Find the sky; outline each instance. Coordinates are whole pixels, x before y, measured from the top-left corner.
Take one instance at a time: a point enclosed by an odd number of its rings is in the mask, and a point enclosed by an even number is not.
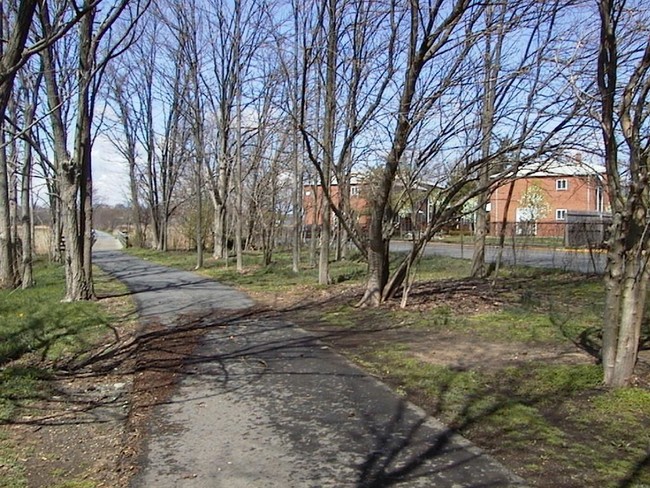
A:
[[[127,164],[115,149],[109,140],[100,133],[93,144],[92,157],[93,185],[93,195],[95,205],[100,203],[114,206],[118,204],[128,204],[129,181]]]

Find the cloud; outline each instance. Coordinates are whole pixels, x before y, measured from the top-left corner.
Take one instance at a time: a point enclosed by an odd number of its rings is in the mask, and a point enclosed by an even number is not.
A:
[[[92,160],[93,182],[94,199],[96,203],[102,203],[110,205],[127,204],[129,199],[128,194],[129,181],[127,164],[123,157],[118,153],[110,141],[104,135],[99,135],[94,142],[92,152]]]

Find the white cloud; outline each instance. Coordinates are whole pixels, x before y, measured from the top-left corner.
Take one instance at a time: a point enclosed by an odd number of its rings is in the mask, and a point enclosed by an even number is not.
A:
[[[93,188],[94,199],[96,203],[102,203],[110,205],[123,204],[128,204],[128,170],[126,162],[122,156],[118,153],[112,144],[106,137],[99,135],[95,140],[93,145],[92,154]]]

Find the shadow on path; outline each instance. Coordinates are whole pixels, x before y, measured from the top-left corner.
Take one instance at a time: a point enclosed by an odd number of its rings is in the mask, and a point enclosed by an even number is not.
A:
[[[247,487],[376,487],[401,486],[472,487],[523,486],[522,481],[459,436],[389,390],[386,386],[331,350],[324,342],[344,332],[308,333],[253,305],[252,301],[240,292],[189,273],[179,272],[116,253],[103,253],[97,264],[130,286],[148,329],[130,342],[115,345],[69,368],[103,372],[129,362],[137,375],[143,375],[138,387],[146,389],[141,406],[155,406],[141,471],[133,482],[132,487],[203,487],[208,486]]]

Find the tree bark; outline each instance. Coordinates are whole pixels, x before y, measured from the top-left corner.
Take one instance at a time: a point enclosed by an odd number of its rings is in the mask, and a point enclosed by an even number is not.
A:
[[[22,276],[21,285],[23,289],[31,288],[34,284],[33,273],[33,257],[34,253],[33,244],[32,195],[32,177],[33,163],[32,146],[30,142],[26,140],[24,144],[23,155],[23,161],[21,175],[21,214],[22,258]],[[25,126],[29,128],[33,123],[38,101],[38,93],[42,77],[40,73],[32,87],[31,101],[25,109]]]
[[[14,244],[11,238],[11,227],[9,207],[9,193],[8,170],[7,157],[3,124],[0,124],[0,289],[13,289],[16,285],[16,275],[14,265]]]
[[[485,262],[485,250],[489,224],[487,206],[490,196],[490,166],[488,162],[491,151],[492,135],[494,124],[495,105],[497,82],[499,75],[501,59],[501,47],[503,42],[504,18],[507,7],[505,3],[501,5],[501,12],[498,19],[494,19],[494,6],[488,3],[485,9],[486,26],[484,62],[483,99],[481,114],[481,158],[487,162],[480,166],[479,185],[485,190],[478,195],[476,213],[474,249],[472,263],[471,276],[475,278],[484,278],[487,274]],[[496,38],[494,47],[492,41],[493,31],[496,31]]]
[[[608,243],[608,257],[605,282],[606,292],[603,332],[602,358],[605,384],[612,387],[626,386],[631,382],[638,354],[640,331],[645,308],[650,273],[648,269],[648,256],[650,252],[650,235],[648,222],[650,193],[647,183],[650,176],[648,151],[641,135],[641,126],[648,115],[648,95],[650,91],[650,44],[645,33],[641,35],[642,56],[635,60],[635,66],[622,66],[618,48],[620,31],[625,24],[621,17],[625,13],[622,6],[612,0],[600,0],[598,4],[601,22],[597,80],[601,106],[601,127],[604,145],[608,187],[613,216]],[[628,167],[620,168],[618,135],[625,141],[627,153],[624,157]],[[620,91],[618,75],[629,76]],[[623,181],[621,173],[626,173],[630,181]]]
[[[5,5],[0,5],[0,39],[8,41],[0,43],[0,131],[4,134],[5,128],[5,116],[16,74],[23,60],[24,50],[38,0],[21,0],[18,6],[15,22],[8,34],[4,21],[6,17]],[[17,276],[15,266],[14,243],[11,237],[12,233],[9,211],[10,200],[9,195],[9,177],[7,156],[4,135],[0,139],[0,288],[14,288],[17,284]]]

